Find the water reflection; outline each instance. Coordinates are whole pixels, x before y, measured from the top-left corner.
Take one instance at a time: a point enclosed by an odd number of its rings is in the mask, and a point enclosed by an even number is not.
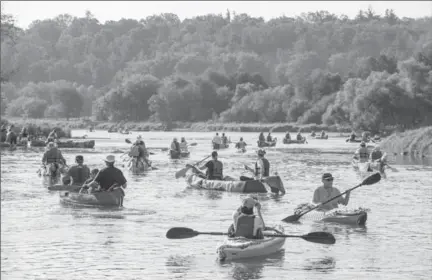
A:
[[[165,266],[168,272],[171,273],[174,278],[182,278],[186,276],[188,272],[194,264],[194,256],[190,255],[185,256],[179,255],[170,255],[167,259],[165,263]]]
[[[327,256],[323,258],[314,258],[306,259],[304,264],[303,267],[304,270],[313,270],[324,273],[328,273],[333,271],[335,269],[336,265],[336,261],[333,257],[329,257]]]
[[[345,240],[349,240],[350,236],[350,234],[355,233],[362,235],[366,235],[367,233],[367,227],[365,226],[343,225],[334,223],[314,222],[311,226],[311,231],[321,231],[328,232],[333,234],[342,235],[347,239]]]

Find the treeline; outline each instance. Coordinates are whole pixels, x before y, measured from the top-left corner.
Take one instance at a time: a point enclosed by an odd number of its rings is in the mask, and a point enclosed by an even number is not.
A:
[[[206,15],[180,21],[174,13],[151,16],[140,20],[124,19],[101,24],[89,11],[82,19],[65,14],[52,19],[34,22],[25,30],[16,29],[12,18],[2,14],[1,62],[2,76],[1,96],[2,100],[1,113],[12,116],[67,118],[71,117],[92,116],[98,120],[161,121],[169,124],[173,121],[272,122],[292,122],[350,126],[354,128],[378,131],[385,126],[416,127],[432,123],[432,18],[414,19],[400,18],[388,9],[383,17],[370,10],[359,12],[355,18],[339,17],[324,11],[304,14],[296,18],[282,17],[266,21],[243,14]],[[9,26],[2,24],[8,19]]]

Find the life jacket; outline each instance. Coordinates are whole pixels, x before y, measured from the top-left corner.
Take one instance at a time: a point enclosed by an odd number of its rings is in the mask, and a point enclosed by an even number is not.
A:
[[[368,157],[369,154],[367,149],[366,147],[362,147],[358,149],[358,153],[361,159],[369,158]]]
[[[265,139],[264,135],[260,135],[259,138],[260,143],[261,142],[265,142]]]
[[[272,142],[272,138],[269,134],[267,137],[267,142]]]
[[[240,149],[244,149],[246,147],[246,143],[243,141],[241,141],[236,144],[236,148]]]
[[[222,136],[221,139],[223,144],[227,144],[228,140],[226,136]]]
[[[251,239],[255,238],[254,233],[254,223],[255,217],[254,215],[250,215],[240,214],[237,219],[236,222],[235,229],[235,236],[240,237],[244,237],[250,239]]]
[[[54,147],[49,150],[45,152],[46,158],[46,162],[49,163],[59,163],[62,159],[61,153],[58,149]]]
[[[181,150],[180,151],[180,146],[178,142],[174,142],[174,140],[171,144],[171,150],[177,151],[180,152]]]
[[[356,136],[356,134],[352,134],[351,133],[350,138],[351,141],[355,140]]]
[[[301,141],[302,139],[303,141],[303,136],[302,138],[301,134],[297,134],[297,140]]]
[[[267,177],[268,175],[269,177],[269,171],[270,165],[269,161],[265,158],[259,159],[262,160],[264,165],[264,169],[263,176]],[[258,160],[255,164],[255,174],[257,177],[260,173],[260,166],[258,164]]]
[[[291,138],[289,133],[288,133],[285,135],[285,139],[290,140]]]
[[[129,156],[132,157],[138,157],[140,154],[140,149],[139,149],[140,147],[138,145],[134,145],[131,149],[130,153],[129,151]]]
[[[180,150],[183,151],[187,151],[187,142],[181,142],[180,145]]]
[[[222,162],[221,162],[217,160],[213,160],[213,173],[211,174],[210,175],[211,178],[217,178],[222,179],[223,175],[223,167]]]
[[[374,160],[376,160],[382,158],[383,154],[381,151],[373,151],[371,155],[371,159]]]

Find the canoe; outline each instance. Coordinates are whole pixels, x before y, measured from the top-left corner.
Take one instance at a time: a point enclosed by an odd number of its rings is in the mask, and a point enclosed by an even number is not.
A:
[[[284,138],[283,140],[283,144],[304,144],[306,140],[305,136],[302,140],[291,140]]]
[[[130,158],[130,159],[127,165],[128,170],[135,174],[143,172],[151,169],[151,167],[147,164],[144,162],[137,163],[137,159],[135,158]],[[152,163],[149,160],[150,164]]]
[[[72,140],[68,140],[66,141],[60,141],[56,143],[58,148],[94,148],[95,144],[95,140],[78,141]],[[33,147],[44,147],[48,144],[43,140],[32,140],[29,144]]]
[[[83,187],[80,185],[70,185],[58,184],[54,184],[56,185],[48,186],[48,190],[51,191],[63,191],[76,192],[81,191],[79,190]]]
[[[105,191],[99,192],[90,193],[92,194],[66,191],[62,191],[59,193],[60,197],[60,202],[67,205],[80,206],[88,206],[92,207],[97,206],[111,207],[115,207],[115,206],[119,207],[123,206],[123,199],[125,194],[122,188],[117,188],[109,192]]]
[[[371,173],[376,172],[385,173],[385,165],[386,161],[378,161],[370,162],[371,161],[362,162],[358,161],[360,160],[352,159],[352,164],[353,168],[357,171],[363,172],[367,172]]]
[[[316,136],[313,138],[318,139],[327,140],[328,139],[328,135],[323,136],[325,137],[320,136]]]
[[[269,142],[265,141],[266,142],[257,141],[258,146],[259,148],[264,147],[272,147],[276,146],[277,140],[277,138],[274,138],[273,141]]]
[[[346,141],[348,143],[359,143],[363,141],[361,139],[356,139],[352,140],[349,138],[347,138]],[[369,142],[369,140],[363,142],[367,143]]]
[[[1,148],[10,148],[11,144],[10,146],[10,143],[5,142],[1,142],[0,145]],[[25,145],[22,143],[16,143],[18,144],[14,146],[20,147],[24,147]]]
[[[171,159],[177,159],[187,157],[191,154],[190,153],[189,151],[183,151],[179,153],[173,150],[172,151],[171,149],[169,154]]]
[[[231,143],[227,143],[225,144],[221,144],[219,145],[219,149],[224,149],[229,148],[229,144]],[[217,149],[214,143],[212,141],[212,146],[214,150],[218,150]]]
[[[219,261],[228,261],[232,260],[250,258],[269,255],[278,252],[284,246],[286,238],[278,237],[264,237],[264,239],[249,239],[242,237],[228,237],[217,249],[217,253]],[[268,228],[262,234],[284,234],[284,230],[280,225],[276,228]]]
[[[280,192],[285,193],[285,191],[282,180],[279,176],[270,176],[263,179],[262,182],[259,180],[242,181],[240,180],[209,180],[199,177],[194,169],[189,169],[186,174],[185,179],[188,186],[193,188],[200,189],[212,190],[221,191],[243,193],[266,193],[271,192],[277,194]]]
[[[322,222],[328,222],[348,225],[359,226],[363,226],[366,224],[367,218],[367,212],[359,209],[360,210],[348,211],[344,210],[340,210],[330,211],[331,212],[325,214],[325,217],[320,220]]]
[[[236,152],[239,153],[245,153],[247,150],[244,148],[240,149],[237,149]]]

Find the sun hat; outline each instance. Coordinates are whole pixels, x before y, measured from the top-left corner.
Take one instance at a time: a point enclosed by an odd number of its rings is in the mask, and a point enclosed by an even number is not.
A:
[[[115,156],[113,155],[109,155],[103,160],[106,162],[112,163],[115,162]]]

